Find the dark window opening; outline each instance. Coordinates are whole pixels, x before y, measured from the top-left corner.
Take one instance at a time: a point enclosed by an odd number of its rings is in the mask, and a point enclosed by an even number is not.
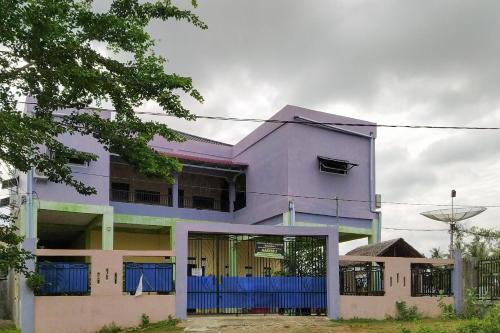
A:
[[[88,165],[88,161],[87,163],[84,159],[76,157],[70,157],[68,160],[68,164],[84,166],[84,165]]]
[[[199,209],[206,209],[210,210],[214,209],[214,202],[215,204],[214,198],[205,197],[199,196],[193,196],[192,199],[192,208]]]
[[[111,182],[111,200],[114,201],[118,201],[127,202],[129,201],[129,197],[130,185],[126,183]]]
[[[359,165],[348,161],[344,160],[333,159],[324,157],[318,156],[319,166],[319,171],[323,172],[335,174],[345,175],[354,167]]]
[[[235,196],[234,209],[236,211],[245,207],[246,207],[246,175],[244,174],[240,174],[236,179],[235,186],[236,192]]]
[[[141,190],[136,190],[135,193],[135,202],[138,202],[152,204],[160,204],[160,192],[155,191]]]

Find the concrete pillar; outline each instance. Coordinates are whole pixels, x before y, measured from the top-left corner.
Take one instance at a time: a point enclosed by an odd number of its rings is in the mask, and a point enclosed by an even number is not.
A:
[[[174,175],[174,182],[172,185],[172,207],[177,208],[178,208],[179,192],[179,188],[178,184],[179,180],[179,176],[176,172]]]
[[[176,247],[176,225],[175,223],[170,226],[170,235],[169,233],[170,239],[170,250],[171,250],[175,251]],[[171,263],[173,263],[173,280],[176,281],[176,257],[172,257],[171,259]]]
[[[229,181],[229,210],[230,212],[234,212],[234,203],[236,199],[236,187],[235,182],[236,181],[233,180]]]
[[[113,250],[114,225],[112,209],[111,208],[111,212],[107,212],[102,215],[102,249],[105,250]]]
[[[336,231],[332,235],[327,238],[327,285],[327,314],[329,319],[335,320],[340,318],[340,300],[339,267],[339,239],[338,228],[335,227]]]
[[[27,287],[26,281],[26,277],[23,275],[21,275],[20,280],[20,322],[21,332],[26,333],[34,333],[34,314],[35,310],[34,305],[34,295],[32,290]],[[36,249],[37,238],[26,238],[22,244],[22,248],[30,252],[35,253]],[[26,266],[28,271],[35,271],[35,260],[26,260]]]
[[[454,250],[453,254],[454,264],[452,279],[452,289],[454,297],[454,305],[456,313],[461,313],[462,309],[463,298],[462,291],[462,271],[463,273],[462,264],[462,258],[460,250]]]
[[[176,318],[181,320],[187,318],[187,286],[188,242],[188,231],[184,228],[176,228],[176,239],[181,241],[177,242],[176,243],[175,249],[176,257]]]
[[[380,224],[380,220],[378,219],[373,219],[372,222],[372,233],[369,237],[368,235],[368,243],[371,244],[379,243],[381,241]]]
[[[237,241],[233,239],[230,239],[229,242],[229,276],[236,276],[238,275],[237,262]]]

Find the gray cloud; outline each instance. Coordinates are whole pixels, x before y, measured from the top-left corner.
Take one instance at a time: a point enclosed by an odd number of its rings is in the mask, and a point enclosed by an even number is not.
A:
[[[196,11],[209,27],[207,31],[199,30],[186,23],[172,22],[151,24],[151,34],[160,40],[156,50],[169,59],[167,70],[193,77],[195,85],[206,98],[202,106],[186,100],[192,111],[200,114],[227,115],[238,117],[268,117],[287,103],[384,123],[413,123],[487,126],[500,124],[500,41],[497,36],[500,26],[500,2],[494,1],[351,1],[262,1],[211,0],[202,2]],[[471,204],[498,204],[500,175],[497,149],[500,145],[500,135],[495,132],[469,132],[380,129],[377,144],[377,189],[386,200],[447,203],[450,189],[457,188],[460,202]],[[171,126],[233,143],[255,128],[255,124],[200,122],[193,124],[169,119]],[[434,207],[407,207],[384,205],[384,226],[438,227],[417,213]],[[383,238],[405,237],[423,252],[434,246],[447,247],[447,233],[415,233],[384,230]],[[499,227],[500,209],[491,209],[474,220],[478,225]]]

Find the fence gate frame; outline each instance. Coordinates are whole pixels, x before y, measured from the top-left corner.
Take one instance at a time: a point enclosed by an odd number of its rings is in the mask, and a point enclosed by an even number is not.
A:
[[[326,237],[326,262],[327,270],[326,274],[327,286],[327,315],[329,319],[338,319],[340,315],[339,269],[339,238],[337,226],[317,227],[265,226],[257,225],[247,225],[223,223],[192,223],[180,222],[176,224],[176,317],[180,319],[187,319],[187,278],[188,256],[188,239],[189,233],[225,234],[230,235],[244,235],[248,234],[290,237],[295,236],[322,236]]]

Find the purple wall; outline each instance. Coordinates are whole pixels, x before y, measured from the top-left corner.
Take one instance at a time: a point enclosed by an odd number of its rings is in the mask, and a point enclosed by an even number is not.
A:
[[[233,214],[201,210],[179,209],[137,204],[112,203],[117,213],[186,218],[245,224],[274,224],[278,221],[282,221],[282,215],[288,208],[289,197],[294,199],[297,213],[297,221],[330,224],[336,213],[336,201],[319,198],[333,199],[336,195],[342,199],[351,199],[365,201],[374,200],[373,193],[374,184],[370,184],[370,162],[371,140],[369,136],[376,136],[376,127],[355,127],[347,126],[342,129],[359,132],[360,136],[309,125],[264,123],[234,146],[229,146],[196,141],[170,142],[158,137],[151,142],[151,146],[160,151],[225,160],[249,164],[246,172],[247,202],[246,207]],[[86,197],[78,195],[75,190],[64,185],[38,181],[35,188],[40,198],[46,200],[109,205],[109,155],[92,137],[86,137],[66,135],[60,138],[67,145],[83,151],[94,152],[101,157],[87,167],[74,166],[75,178],[95,187],[98,191],[98,195]],[[371,221],[377,215],[371,211],[369,202],[350,202],[340,200],[339,209],[342,224],[365,228],[370,227]],[[374,124],[367,122],[287,105],[270,119],[295,120],[300,117],[320,122]],[[317,155],[350,161],[359,165],[351,170],[346,176],[323,173],[319,172]],[[300,196],[316,197],[306,199]]]

